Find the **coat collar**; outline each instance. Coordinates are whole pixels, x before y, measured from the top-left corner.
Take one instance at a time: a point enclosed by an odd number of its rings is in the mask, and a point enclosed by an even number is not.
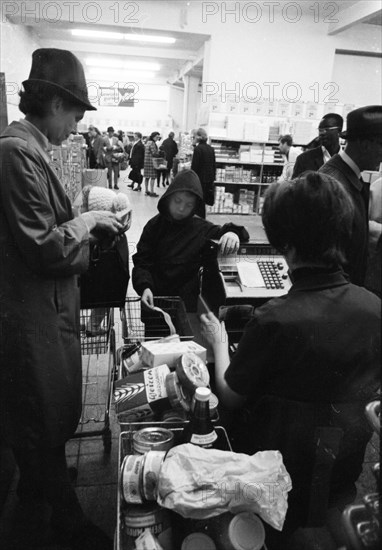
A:
[[[50,162],[50,157],[48,152],[48,148],[50,145],[48,139],[31,123],[23,119],[13,122],[3,131],[2,137],[14,137],[22,139],[26,141],[28,145],[28,148],[35,149],[44,157],[47,162]]]
[[[334,167],[345,176],[358,191],[361,191],[363,187],[363,183],[357,176],[351,167],[341,158],[340,154],[336,154],[327,162],[325,166],[329,167]]]
[[[293,292],[309,290],[316,290],[341,286],[350,284],[344,272],[340,269],[333,271],[322,269],[306,269],[297,269],[292,275],[293,284],[289,292]]]

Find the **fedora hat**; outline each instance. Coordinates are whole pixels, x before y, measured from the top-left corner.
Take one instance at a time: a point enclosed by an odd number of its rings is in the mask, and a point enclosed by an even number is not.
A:
[[[347,118],[347,127],[345,131],[340,134],[341,137],[346,139],[367,137],[382,135],[382,105],[370,105],[372,106],[367,106],[356,109],[348,113]]]
[[[85,110],[97,110],[89,102],[87,87],[84,72],[82,65],[76,56],[69,51],[60,49],[50,48],[42,48],[34,51],[32,55],[32,65],[29,78],[23,82],[23,86],[26,91],[29,91],[35,83],[44,85],[48,88],[52,88],[56,89],[59,95],[85,108]]]

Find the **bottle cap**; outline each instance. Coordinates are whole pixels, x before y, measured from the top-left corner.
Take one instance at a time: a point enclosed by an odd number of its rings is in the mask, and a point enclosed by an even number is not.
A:
[[[262,522],[253,512],[242,512],[235,515],[231,521],[228,530],[229,539],[232,545],[235,550],[261,550],[263,547],[265,539],[265,530]]]
[[[203,533],[196,532],[189,535],[184,539],[182,543],[181,550],[216,550],[216,546],[213,540],[207,535]]]
[[[196,400],[206,402],[204,401],[209,401],[211,395],[211,391],[209,388],[201,387],[200,388],[196,388],[195,393],[195,398]]]

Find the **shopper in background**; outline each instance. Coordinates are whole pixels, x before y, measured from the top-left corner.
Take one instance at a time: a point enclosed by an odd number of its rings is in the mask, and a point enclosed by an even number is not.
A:
[[[324,164],[335,154],[339,152],[340,148],[339,138],[343,127],[343,119],[339,114],[333,113],[327,113],[321,120],[318,128],[320,145],[316,147],[298,155],[294,167],[292,177],[294,178],[308,170],[316,171]]]
[[[214,150],[207,142],[208,137],[206,131],[202,128],[193,131],[193,142],[194,150],[191,164],[191,168],[198,176],[202,186],[204,203],[199,203],[196,214],[203,218],[206,217],[205,205],[214,205],[214,200],[216,169],[215,153]]]
[[[365,170],[378,170],[382,159],[382,106],[377,105],[363,107],[350,112],[347,117],[347,130],[340,135],[347,140],[345,150],[334,156],[319,170],[333,177],[342,183],[353,200],[355,211],[352,233],[345,247],[346,264],[345,269],[354,284],[364,286],[367,264],[368,242],[369,185],[362,180],[361,172]]]
[[[291,135],[284,135],[279,138],[279,150],[285,157],[283,170],[278,180],[280,182],[291,179],[295,162],[297,157],[302,151],[298,148],[293,146],[293,139]]]
[[[272,184],[265,198],[262,219],[269,241],[287,260],[293,284],[287,295],[272,300],[255,310],[254,318],[247,325],[236,352],[230,362],[225,324],[220,324],[212,313],[202,314],[202,334],[213,347],[217,393],[223,406],[230,408],[248,408],[250,416],[246,426],[236,425],[239,437],[235,451],[252,454],[260,450],[275,449],[280,451],[294,486],[288,496],[288,509],[282,534],[271,531],[267,537],[267,547],[272,550],[301,548],[288,538],[300,526],[321,526],[325,521],[328,497],[331,516],[339,522],[340,513],[346,504],[352,502],[356,495],[355,483],[361,473],[365,450],[372,433],[365,418],[365,405],[376,396],[379,384],[381,302],[374,294],[349,282],[341,268],[344,255],[343,244],[352,231],[354,207],[348,194],[340,183],[323,173],[309,172],[296,180]]]
[[[381,267],[382,257],[382,177],[378,177],[370,186],[369,224],[369,238],[368,259],[365,283],[365,287],[381,297],[382,271]]]
[[[145,226],[137,246],[137,252],[133,257],[134,266],[132,276],[133,286],[137,293],[142,296],[142,302],[148,306],[154,306],[154,296],[181,296],[188,311],[195,311],[198,292],[198,274],[202,259],[202,250],[208,239],[220,239],[219,243],[222,253],[229,253],[237,250],[240,240],[245,241],[250,237],[244,227],[230,223],[223,226],[215,225],[194,215],[203,199],[203,194],[198,176],[191,170],[184,170],[179,173],[158,202],[159,214],[152,218]]]
[[[1,438],[12,447],[20,473],[17,489],[19,500],[12,537],[17,548],[30,548],[41,543],[47,534],[46,507],[50,508],[51,516],[49,525],[54,539],[73,549],[112,549],[112,541],[86,519],[69,479],[65,455],[65,444],[74,434],[81,414],[82,394],[81,352],[79,334],[79,298],[78,275],[88,269],[90,243],[96,241],[95,230],[99,236],[115,236],[124,228],[114,213],[96,211],[73,218],[72,207],[62,185],[50,164],[49,145],[59,146],[73,132],[87,110],[96,110],[89,102],[83,68],[79,61],[71,52],[57,49],[38,49],[33,53],[30,77],[23,84],[19,108],[26,115],[24,119],[10,124],[0,137],[0,246],[1,250],[0,289],[1,298],[0,319],[0,401],[1,405],[0,424]]]
[[[104,145],[104,139],[101,135],[100,131],[95,127],[91,127],[91,131],[89,129],[90,141],[89,168],[95,169],[105,168],[105,154],[103,149]]]
[[[132,148],[130,152],[130,157],[129,162],[131,169],[129,176],[129,179],[133,182],[127,186],[132,188],[136,191],[141,191],[142,176],[141,171],[144,167],[145,147],[142,141],[142,134],[139,132],[134,132],[134,142]],[[134,188],[135,183],[138,185]]]
[[[155,181],[157,177],[157,171],[154,166],[153,159],[158,157],[158,147],[156,143],[160,138],[160,133],[155,130],[150,136],[145,146],[144,165],[144,179],[146,195],[153,197],[159,197],[154,191],[154,187]],[[150,190],[148,189],[150,184]]]
[[[105,163],[108,171],[107,175],[109,188],[113,188],[113,177],[114,179],[114,189],[119,189],[118,185],[118,181],[120,169],[119,167],[120,159],[120,154],[123,153],[123,144],[119,139],[114,133],[114,129],[111,125],[107,130],[108,137],[104,138]]]
[[[167,169],[164,174],[166,179],[165,183],[168,187],[169,183],[169,179],[171,171],[173,164],[173,158],[177,155],[178,151],[178,146],[174,139],[174,132],[170,132],[167,139],[164,140],[160,147],[165,153],[165,157],[167,161]]]

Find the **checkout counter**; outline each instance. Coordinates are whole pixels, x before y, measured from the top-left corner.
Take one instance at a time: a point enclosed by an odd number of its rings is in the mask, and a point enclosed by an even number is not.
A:
[[[211,310],[217,315],[221,306],[240,305],[250,305],[256,308],[272,298],[281,296],[287,293],[291,286],[287,264],[284,258],[269,244],[263,228],[260,216],[239,216],[209,215],[208,220],[221,225],[230,222],[245,226],[250,235],[250,240],[246,243],[241,244],[237,253],[228,255],[219,254],[217,241],[210,241],[204,252],[203,268],[201,278],[201,294]]]

